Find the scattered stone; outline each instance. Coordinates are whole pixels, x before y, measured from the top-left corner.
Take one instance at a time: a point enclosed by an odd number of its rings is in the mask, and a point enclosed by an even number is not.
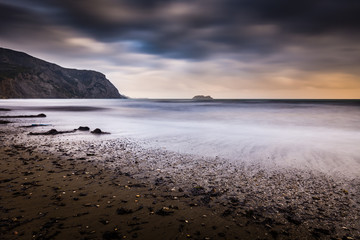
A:
[[[155,213],[158,215],[163,216],[168,216],[174,213],[174,211],[171,211],[169,207],[163,207]]]
[[[91,129],[89,127],[85,126],[81,126],[76,130],[83,131],[88,131]]]
[[[109,221],[108,220],[100,219],[99,222],[103,224],[104,225],[110,224],[109,223]]]
[[[193,188],[192,187],[191,191],[190,191],[193,196],[197,196],[206,194],[205,190],[202,186],[198,186]]]
[[[314,228],[314,232],[321,233],[325,235],[330,235],[331,233],[328,229],[320,228]]]
[[[210,195],[206,195],[200,199],[203,204],[209,204],[211,200],[211,199]]]
[[[118,215],[124,215],[133,213],[133,210],[129,209],[127,209],[120,207],[122,208],[118,208],[116,211]]]
[[[114,231],[107,231],[102,235],[104,236],[102,236],[104,240],[120,239],[122,238],[120,237],[118,232]]]
[[[155,185],[157,186],[161,185],[165,183],[165,179],[164,181],[163,177],[159,177],[161,178],[156,178],[155,181]]]
[[[226,209],[222,214],[223,217],[226,217],[232,214],[233,212],[233,210],[231,209]]]
[[[88,213],[90,212],[82,212],[84,213],[79,213],[72,216],[76,217],[80,217],[86,215],[90,214]]]
[[[91,133],[96,134],[111,134],[108,132],[103,132],[101,129],[97,128],[95,130],[91,131]]]
[[[139,188],[145,188],[146,186],[146,184],[142,183],[138,183],[134,184],[129,184],[128,187]]]
[[[291,214],[287,215],[286,219],[291,223],[295,224],[296,225],[300,225],[302,223],[302,219],[299,217],[295,215]]]
[[[31,132],[27,135],[53,135],[64,134],[69,133],[73,133],[77,130],[65,131],[57,131],[56,129],[52,129],[46,132],[41,132],[35,133]]]
[[[239,205],[240,201],[238,198],[234,197],[230,197],[229,199],[232,205],[235,206]]]
[[[33,175],[34,173],[30,171],[25,171],[27,172],[23,172],[21,173],[25,176]]]
[[[6,183],[11,181],[17,178],[10,178],[6,179],[0,180],[0,185],[2,183]]]

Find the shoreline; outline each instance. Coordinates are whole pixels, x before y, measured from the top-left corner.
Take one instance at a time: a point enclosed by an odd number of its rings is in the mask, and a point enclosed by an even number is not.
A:
[[[128,140],[111,140],[99,141],[69,140],[67,136],[26,136],[27,131],[10,125],[1,125],[0,164],[0,190],[6,194],[1,194],[1,237],[8,239],[58,239],[77,236],[77,239],[121,239],[125,236],[129,239],[152,239],[156,238],[169,239],[300,239],[359,239],[360,198],[359,179],[338,181],[322,174],[297,170],[287,171],[267,171],[256,166],[246,166],[226,164],[219,159],[196,158],[186,155],[151,149],[144,149]]]

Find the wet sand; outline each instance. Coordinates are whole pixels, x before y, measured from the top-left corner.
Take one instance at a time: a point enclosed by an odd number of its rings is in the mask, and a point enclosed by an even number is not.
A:
[[[319,173],[291,170],[268,171],[260,166],[236,165],[217,159],[199,158],[188,155],[182,155],[157,149],[146,149],[126,139],[104,140],[100,138],[87,140],[86,133],[71,133],[58,136],[29,136],[27,129],[19,128],[22,123],[0,125],[0,239],[360,239],[360,185],[358,179],[336,178]]]

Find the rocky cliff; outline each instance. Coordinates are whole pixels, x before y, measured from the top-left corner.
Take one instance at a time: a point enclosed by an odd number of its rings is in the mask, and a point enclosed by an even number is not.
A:
[[[106,78],[104,74],[98,72],[87,70],[80,70],[63,68],[55,64],[47,62],[31,56],[25,53],[15,51],[8,49],[0,48],[0,98],[124,98],[110,81]]]

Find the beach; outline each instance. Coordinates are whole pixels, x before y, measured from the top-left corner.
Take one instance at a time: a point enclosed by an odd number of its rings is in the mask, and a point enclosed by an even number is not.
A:
[[[241,236],[246,236],[250,239],[259,236],[267,236],[264,227],[251,224],[240,231],[237,225],[246,223],[244,218],[240,223],[221,217],[220,209],[212,209],[201,204],[201,195],[192,195],[188,192],[184,193],[181,189],[172,190],[160,183],[149,183],[118,172],[88,163],[86,159],[80,160],[71,160],[58,158],[52,155],[37,154],[33,147],[27,147],[20,145],[3,147],[1,153],[2,158],[1,165],[2,172],[1,187],[3,193],[1,197],[1,238],[6,239],[135,239],[179,239],[192,238],[196,239],[237,238]]]
[[[0,209],[1,213],[0,226],[0,239],[7,239],[269,239],[360,239],[360,184],[358,177],[334,176],[320,171],[291,168],[270,169],[256,162],[235,164],[220,157],[201,156],[176,152],[161,148],[145,147],[129,138],[109,138],[105,135],[94,138],[91,133],[78,131],[55,135],[29,135],[30,132],[44,133],[55,126],[42,126],[27,128],[20,127],[34,121],[9,119],[10,123],[0,124]],[[80,127],[74,124],[73,129]]]
[[[221,0],[130,0],[52,1],[0,0],[0,179],[0,240],[111,240],[115,239],[168,240],[360,240],[360,0],[279,1]]]

